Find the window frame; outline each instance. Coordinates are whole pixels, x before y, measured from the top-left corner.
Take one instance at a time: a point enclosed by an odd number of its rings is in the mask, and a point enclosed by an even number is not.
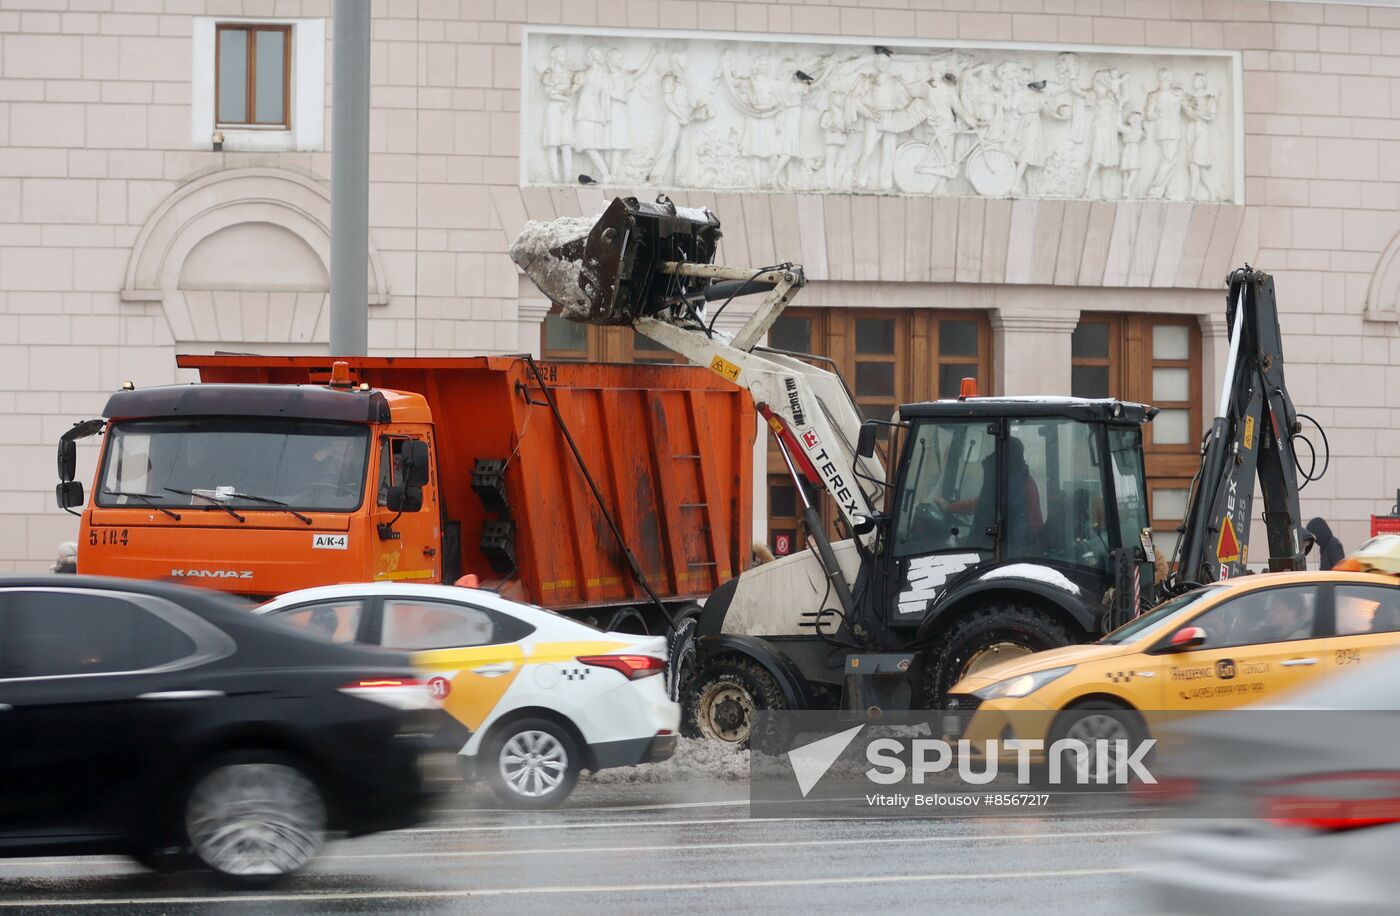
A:
[[[892,400],[895,406],[939,399],[938,382],[942,366],[976,362],[981,395],[995,395],[994,342],[989,311],[970,309],[914,308],[898,309],[870,309],[854,307],[809,306],[785,309],[780,319],[801,319],[809,321],[809,349],[818,367],[835,372],[846,382],[859,411],[862,401],[879,401],[875,398],[856,399],[854,390],[856,351],[856,320],[872,318],[893,318],[896,322],[895,388]],[[942,356],[940,344],[941,321],[973,321],[978,327],[978,357]],[[769,494],[766,543],[773,550],[777,534],[792,534],[790,556],[807,547],[800,516],[776,516],[771,513],[772,499]],[[791,475],[769,436],[765,492],[776,486],[791,486]],[[836,536],[834,517],[828,500],[819,500],[830,536]],[[894,455],[904,446],[893,437],[878,444],[882,456]],[[887,473],[893,468],[886,456]]]
[[[229,22],[215,22],[214,43],[214,122],[216,129],[259,130],[292,131],[292,82],[293,26],[289,24]],[[260,32],[279,32],[283,34],[282,77],[282,121],[256,121],[256,35]],[[242,31],[248,35],[245,45],[245,121],[224,121],[219,118],[221,83],[222,34],[227,31]]]
[[[321,598],[275,609],[264,616],[284,625],[283,618],[318,607],[346,605],[354,603],[359,605],[353,636],[349,642],[337,642],[333,639],[322,639],[305,628],[286,627],[292,632],[299,635],[335,645],[363,645],[373,614],[373,603],[369,598],[362,596],[349,596],[341,598]]]
[[[1310,641],[1333,638],[1334,632],[1332,621],[1332,591],[1323,583],[1301,583],[1250,590],[1224,598],[1199,611],[1188,619],[1181,620],[1143,653],[1149,655],[1165,655],[1188,654],[1194,652],[1220,652],[1228,650],[1276,645],[1287,645]],[[1293,639],[1262,642],[1247,642],[1224,645],[1204,645],[1181,652],[1174,650],[1170,643],[1171,638],[1182,629],[1189,626],[1197,626],[1202,618],[1235,603],[1285,590],[1313,591],[1313,617],[1311,634]]]
[[[384,595],[378,602],[376,618],[371,632],[372,640],[370,644],[402,653],[449,651],[457,649],[481,649],[515,644],[535,633],[538,628],[528,622],[481,605],[432,597],[421,598],[409,595]],[[421,648],[407,648],[388,646],[384,641],[385,628],[392,605],[396,603],[426,605],[442,608],[455,613],[463,610],[474,611],[485,615],[492,625],[492,641],[467,646],[459,644]],[[524,631],[505,639],[497,638],[502,628],[513,628],[517,631]]]
[[[127,602],[160,619],[189,638],[194,645],[194,652],[163,664],[128,670],[4,677],[0,668],[0,683],[18,683],[160,674],[186,670],[213,662],[233,654],[237,647],[232,638],[223,631],[192,612],[160,597],[101,589],[49,586],[0,587],[0,634],[8,630],[5,624],[9,609],[3,599],[12,594],[52,593],[87,596],[99,596]]]

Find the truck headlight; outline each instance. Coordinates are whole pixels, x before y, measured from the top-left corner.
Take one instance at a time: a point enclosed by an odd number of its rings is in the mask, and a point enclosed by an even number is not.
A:
[[[1043,686],[1073,670],[1075,666],[1071,665],[1030,673],[999,681],[973,692],[973,695],[983,700],[1006,698],[1023,698]]]

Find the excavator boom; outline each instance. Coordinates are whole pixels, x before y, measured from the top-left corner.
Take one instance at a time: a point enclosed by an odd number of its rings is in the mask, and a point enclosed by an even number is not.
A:
[[[1297,412],[1285,386],[1283,354],[1273,276],[1246,266],[1231,273],[1227,298],[1230,349],[1218,410],[1203,444],[1201,466],[1189,494],[1178,554],[1178,586],[1216,581],[1246,572],[1254,479],[1260,483],[1268,542],[1270,571],[1305,569],[1305,559],[1301,548],[1298,467],[1292,439],[1298,430]]]

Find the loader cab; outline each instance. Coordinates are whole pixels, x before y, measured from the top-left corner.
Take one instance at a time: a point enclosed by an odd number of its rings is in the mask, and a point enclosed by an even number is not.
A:
[[[1098,628],[1103,596],[1113,582],[1114,550],[1140,547],[1140,532],[1148,526],[1140,431],[1150,409],[1116,400],[975,398],[911,405],[900,408],[905,427],[894,445],[897,454],[895,482],[886,507],[886,547],[880,554],[889,624],[895,628],[925,626],[958,596],[995,588],[1027,586],[1070,608],[1086,632]]]

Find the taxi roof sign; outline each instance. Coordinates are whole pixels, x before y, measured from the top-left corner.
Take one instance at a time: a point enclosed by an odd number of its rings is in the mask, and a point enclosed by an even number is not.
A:
[[[1351,569],[1400,575],[1400,535],[1380,535],[1367,541],[1336,568],[1341,569]]]

